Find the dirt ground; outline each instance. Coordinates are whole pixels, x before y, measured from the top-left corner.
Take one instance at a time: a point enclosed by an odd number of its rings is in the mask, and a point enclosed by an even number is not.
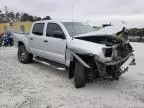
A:
[[[88,84],[85,88],[79,89],[75,89],[73,84],[73,80],[69,80],[67,71],[59,71],[50,67],[46,65],[35,62],[31,64],[22,64],[18,61],[17,56],[17,49],[14,47],[0,47],[0,108],[144,108],[144,53],[143,55],[144,48],[144,44],[136,43],[131,43],[134,47],[135,51],[136,61],[137,65],[130,68],[128,73],[127,72],[121,76],[119,81],[115,81],[103,80],[98,79],[92,83]]]

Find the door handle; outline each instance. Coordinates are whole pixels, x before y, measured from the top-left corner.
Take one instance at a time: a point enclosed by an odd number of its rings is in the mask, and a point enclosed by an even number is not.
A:
[[[33,40],[33,38],[30,38],[30,40]]]
[[[42,41],[47,43],[49,41],[46,40]]]

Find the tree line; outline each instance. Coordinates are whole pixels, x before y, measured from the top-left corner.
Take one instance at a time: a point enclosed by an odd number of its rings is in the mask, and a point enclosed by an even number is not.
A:
[[[133,37],[137,36],[144,37],[144,28],[131,28],[133,29],[128,29],[129,36],[133,36]],[[102,27],[94,26],[92,27],[96,30],[102,29],[100,28]],[[108,24],[104,24],[103,23],[102,28],[107,26],[111,26],[111,23],[110,25]]]
[[[51,20],[51,17],[50,16],[46,16],[42,18],[43,17],[38,16],[34,16],[30,14],[26,13],[15,12],[9,11],[11,12],[7,12],[7,14],[2,14],[2,12],[0,9],[0,23],[9,23],[11,21],[15,22],[18,21],[30,21],[35,22],[33,21],[47,20]],[[144,37],[144,28],[139,29],[137,28],[133,28],[128,30],[129,31],[129,35],[132,36],[139,36]],[[100,27],[94,26],[92,27],[96,29],[96,30],[100,29]],[[7,16],[4,18],[3,15]]]
[[[4,23],[2,22],[7,23],[9,23],[11,21],[15,22],[16,21],[30,21],[35,22],[33,21],[47,20],[51,20],[51,17],[50,16],[46,16],[42,18],[43,17],[35,16],[31,15],[27,13],[12,12],[7,12],[7,14],[2,14],[2,12],[0,9],[0,23]]]
[[[133,28],[128,30],[129,31],[129,35],[132,36],[139,36],[144,37],[144,28],[139,28],[141,29],[137,28]]]

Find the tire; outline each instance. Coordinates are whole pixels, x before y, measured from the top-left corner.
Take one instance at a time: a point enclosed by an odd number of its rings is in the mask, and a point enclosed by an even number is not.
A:
[[[18,58],[21,63],[27,64],[33,61],[33,55],[27,52],[27,51],[24,45],[20,45],[22,46],[19,46],[18,51]]]
[[[80,88],[85,87],[86,81],[85,77],[86,79],[85,74],[85,70],[86,70],[84,66],[79,62],[76,60],[75,63],[75,67],[74,78],[75,84],[75,88]]]

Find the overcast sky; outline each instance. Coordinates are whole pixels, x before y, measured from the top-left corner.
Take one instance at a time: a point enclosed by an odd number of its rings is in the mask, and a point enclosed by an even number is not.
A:
[[[50,15],[53,19],[66,20],[70,20],[74,19],[75,20],[79,20],[86,21],[92,24],[99,25],[103,23],[107,23],[111,22],[114,24],[118,24],[123,20],[127,22],[126,25],[128,25],[130,27],[144,27],[144,0],[1,0],[1,2],[0,4],[1,10],[4,10],[4,6],[7,6],[9,10],[21,12],[26,12],[33,15],[42,16]],[[73,5],[73,10],[72,7],[72,3]]]

